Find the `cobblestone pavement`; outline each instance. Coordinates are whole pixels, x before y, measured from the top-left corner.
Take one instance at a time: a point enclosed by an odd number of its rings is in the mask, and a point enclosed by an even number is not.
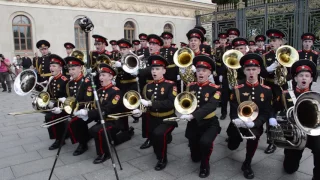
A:
[[[41,180],[48,179],[50,171],[57,151],[49,151],[48,148],[53,142],[48,136],[47,130],[40,127],[44,120],[44,114],[37,114],[18,116],[11,116],[6,113],[19,111],[32,110],[31,103],[31,99],[29,96],[23,97],[19,96],[14,93],[0,92],[0,100],[1,104],[0,115],[0,180],[9,180],[13,179],[22,180]],[[123,168],[122,172],[117,164],[120,179],[141,180],[175,180],[194,180],[198,179],[199,163],[193,163],[190,158],[187,140],[184,136],[186,125],[184,122],[179,122],[179,127],[173,131],[173,139],[172,143],[168,145],[168,166],[162,171],[156,171],[153,169],[157,161],[152,148],[144,150],[138,149],[144,140],[141,136],[141,123],[133,124],[131,119],[129,124],[135,128],[135,136],[129,141],[116,147]],[[72,156],[72,152],[76,149],[77,145],[72,145],[69,138],[67,144],[63,147],[55,169],[53,179],[58,180],[66,179],[71,180],[111,180],[115,179],[114,171],[110,160],[98,165],[91,163],[96,156],[94,145],[94,141],[90,139],[89,146],[89,150],[80,156]],[[265,134],[260,139],[259,147],[254,157],[252,167],[255,173],[255,179],[278,180],[311,180],[312,176],[313,162],[313,157],[310,150],[306,149],[303,155],[300,168],[295,174],[291,175],[285,174],[282,168],[283,154],[283,149],[278,148],[276,152],[270,155],[265,154],[263,151],[267,147]],[[216,138],[213,152],[210,159],[211,167],[211,175],[206,179],[225,180],[240,180],[244,179],[240,169],[245,157],[245,143],[242,143],[238,150],[234,151],[228,150],[225,140],[227,136],[225,130],[230,120],[220,121],[222,128],[221,134]],[[319,81],[312,89],[319,90],[320,85]],[[217,115],[220,116],[220,109],[217,109]]]

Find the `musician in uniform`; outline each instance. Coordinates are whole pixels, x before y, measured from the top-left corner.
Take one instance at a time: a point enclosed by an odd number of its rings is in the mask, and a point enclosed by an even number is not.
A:
[[[65,50],[66,48],[67,57],[71,56],[71,54],[73,51],[74,48],[75,50],[75,45],[71,44],[73,43],[67,42],[64,44]]]
[[[198,29],[202,32],[204,37],[203,38],[202,42],[200,46],[200,49],[203,55],[204,54],[211,55],[211,46],[207,44],[209,43],[206,42],[205,33],[206,35],[206,29],[204,27],[200,26],[195,26],[194,29]]]
[[[299,97],[303,93],[311,91],[310,87],[310,83],[312,83],[314,77],[318,76],[316,66],[312,61],[299,60],[294,63],[291,68],[291,73],[295,80],[297,84],[291,95],[288,90],[284,90],[282,96],[282,101],[281,99],[282,105],[282,109],[287,111],[290,107],[294,106],[293,100]],[[312,180],[316,180],[320,179],[320,136],[315,136],[307,135],[306,147],[312,151],[314,160],[313,176]],[[296,149],[284,149],[284,156],[285,154],[283,165],[284,170],[289,174],[296,172],[299,168],[300,161],[302,157],[303,151],[304,153],[304,148],[300,150]],[[300,122],[306,122],[306,124],[311,121],[312,117],[318,116],[316,111],[312,112],[308,107],[299,107],[302,109],[298,110],[305,113],[305,114],[298,115]],[[277,122],[275,119],[268,122],[272,126],[277,126]]]
[[[150,55],[148,45],[148,41],[147,39],[148,35],[144,33],[140,33],[142,34],[139,34],[140,44],[141,47],[140,48],[138,51],[137,55],[140,56],[140,55],[144,55],[145,58],[143,59],[147,61],[147,59]]]
[[[227,34],[225,33],[220,33],[218,34],[219,40],[219,47],[216,48],[215,52],[215,56],[216,68],[217,76],[214,77],[215,84],[219,85],[221,84],[223,79],[223,75],[226,70],[226,68],[222,60],[223,54],[224,54],[226,50],[226,46],[228,46],[227,41]],[[225,115],[226,117],[226,114]]]
[[[172,41],[173,37],[172,33],[168,32],[163,32],[160,37],[162,38],[164,43],[162,48],[160,49],[160,53],[167,61],[169,65],[168,66],[166,70],[165,79],[173,81],[176,83],[177,83],[177,76],[179,73],[179,69],[175,64],[173,61],[173,56],[177,49],[172,47],[171,46]]]
[[[227,131],[228,137],[228,148],[235,151],[243,140],[239,133],[237,128],[239,128],[240,132],[246,136],[250,135],[248,128],[252,131],[255,136],[255,139],[247,139],[246,152],[246,157],[241,169],[242,169],[244,177],[248,179],[254,179],[254,173],[251,168],[251,162],[257,148],[259,139],[263,132],[263,125],[269,118],[271,106],[272,98],[272,93],[270,87],[260,84],[259,83],[258,75],[259,75],[261,68],[263,68],[263,60],[259,55],[255,54],[247,54],[242,57],[240,61],[241,66],[244,68],[244,73],[246,77],[246,82],[234,87],[230,96],[230,105],[232,109],[230,113],[230,118],[234,121],[230,123]],[[245,101],[250,101],[254,102],[257,106],[259,110],[258,115],[256,119],[250,119],[253,117],[249,117],[247,121],[244,121],[239,118],[237,111],[240,103]]]
[[[172,138],[171,133],[177,125],[177,122],[173,122],[163,123],[163,119],[173,117],[175,116],[174,104],[174,100],[177,94],[177,89],[176,85],[173,81],[167,80],[164,77],[168,63],[164,57],[157,55],[151,55],[148,60],[153,70],[151,70],[154,81],[144,86],[143,93],[143,99],[141,99],[142,105],[148,108],[149,114],[147,118],[147,130],[150,136],[149,137],[153,146],[155,154],[156,154],[158,161],[155,167],[155,171],[159,171],[165,168],[167,164],[167,144],[171,142]],[[141,116],[142,112],[138,109],[133,111],[136,117]]]
[[[239,29],[235,28],[230,28],[227,30],[228,38],[228,42],[230,43],[227,47],[226,45],[226,50],[229,50],[234,48],[231,43],[232,43],[232,41],[236,38],[240,36],[240,32]]]
[[[76,98],[81,105],[79,105],[79,111],[74,112],[75,116],[81,115],[85,117],[86,113],[83,108],[85,103],[93,103],[93,90],[91,85],[91,81],[87,78],[85,78],[82,72],[82,67],[84,64],[84,62],[77,58],[71,56],[71,57],[64,58],[68,67],[70,76],[72,80],[69,81],[66,86],[66,94],[68,97],[72,97]],[[90,139],[87,123],[83,118],[73,117],[70,121],[68,128],[68,132],[69,132],[72,144],[79,142],[78,148],[74,151],[73,156],[77,156],[82,154],[89,149],[88,148],[87,143]],[[63,103],[67,100],[64,96],[58,100]]]
[[[140,48],[140,40],[134,40],[132,41],[134,48],[134,49],[133,53],[137,55],[138,55],[138,51]]]
[[[120,52],[118,48],[117,42],[116,40],[112,40],[108,43],[110,43],[112,47],[111,56],[111,58],[112,60],[117,61],[121,59],[121,57]]]
[[[153,34],[151,34],[147,36],[147,41],[149,44],[149,49],[150,55],[160,55],[160,49],[163,44],[163,41],[161,37],[157,35]],[[150,135],[147,127],[148,123],[149,112],[147,112],[142,114],[142,136],[143,138],[147,138],[145,142],[140,146],[140,149],[145,149],[151,147]],[[153,77],[151,71],[151,67],[148,61],[145,69],[140,69],[139,72],[139,85],[143,88],[139,88],[142,89],[144,88],[146,84],[153,82]]]
[[[255,41],[250,40],[249,43],[249,51],[246,53],[255,53],[255,52],[257,48]]]
[[[60,105],[58,98],[66,97],[66,84],[68,83],[68,79],[64,76],[63,76],[61,72],[65,65],[65,61],[59,56],[54,54],[50,54],[52,55],[49,55],[50,65],[50,70],[52,75],[50,78],[47,92],[49,93],[51,99],[48,105],[48,107],[52,109],[52,112],[46,113],[45,118],[45,122],[47,123],[56,119],[68,115],[63,111],[61,110]],[[56,124],[49,127],[48,130],[49,135],[50,139],[55,139],[55,141],[49,148],[49,150],[53,150],[59,148],[59,146],[62,140],[62,137],[66,127],[66,122],[62,122],[57,124]],[[66,144],[63,140],[62,145]]]
[[[177,49],[177,48],[175,43],[171,43],[171,47]]]
[[[185,43],[183,43],[185,42],[180,42],[180,48],[187,47],[189,45]]]
[[[210,175],[210,167],[209,162],[210,158],[213,148],[213,143],[216,137],[220,132],[221,128],[217,117],[214,112],[216,109],[219,101],[220,95],[220,88],[219,86],[209,82],[209,77],[214,70],[215,66],[213,60],[209,57],[204,55],[200,55],[193,58],[193,63],[196,68],[197,82],[193,82],[189,83],[187,87],[187,91],[193,93],[197,98],[197,102],[198,102],[196,110],[190,114],[183,115],[179,118],[189,121],[188,122],[185,135],[189,141],[189,145],[191,153],[191,158],[193,162],[197,162],[201,161],[199,176],[200,178],[204,178]]]
[[[273,108],[277,108],[278,107],[274,107],[277,103],[274,102],[278,101],[278,97],[281,96],[281,89],[279,85],[278,85],[274,82],[275,76],[275,71],[278,65],[278,63],[276,59],[276,51],[279,47],[283,45],[283,38],[285,37],[284,33],[279,30],[273,29],[269,29],[266,33],[267,35],[270,39],[270,43],[272,50],[262,55],[263,61],[267,72],[263,73],[261,73],[261,76],[266,79],[265,80],[264,82],[267,86],[271,87],[273,95],[273,100],[274,104]],[[265,152],[266,154],[270,154],[274,152],[276,150],[276,146],[270,142],[267,143],[269,144]],[[281,87],[284,89],[287,89],[286,85],[285,85]],[[270,115],[270,117],[274,115],[273,111]]]
[[[303,45],[303,49],[298,51],[299,53],[299,59],[303,59],[313,61],[317,67],[319,57],[318,52],[314,50],[312,50],[312,47],[314,43],[315,39],[315,35],[311,33],[304,33],[301,37],[301,38]]]
[[[42,55],[41,57],[36,58],[36,62],[35,62],[37,74],[38,76],[38,82],[43,82],[49,80],[50,75],[51,77],[50,66],[50,61],[48,57],[50,54],[49,50],[50,46],[50,44],[48,41],[44,40],[41,40],[37,42],[36,47],[38,48]]]
[[[255,38],[256,46],[257,44],[257,50],[256,48],[255,53],[259,54],[261,56],[266,53],[265,46],[266,37],[263,35],[257,35]]]

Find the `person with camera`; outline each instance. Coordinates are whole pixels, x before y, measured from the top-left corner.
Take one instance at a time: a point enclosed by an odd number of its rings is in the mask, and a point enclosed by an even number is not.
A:
[[[11,65],[10,60],[5,58],[4,55],[0,54],[0,80],[3,90],[2,92],[6,92],[8,90],[9,93],[11,93],[11,88],[10,73],[12,72],[10,68]]]

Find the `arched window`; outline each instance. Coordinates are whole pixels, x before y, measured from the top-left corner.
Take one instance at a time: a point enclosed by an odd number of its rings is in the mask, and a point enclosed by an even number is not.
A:
[[[33,48],[32,41],[32,30],[31,32],[32,27],[31,22],[29,18],[23,15],[19,15],[15,17],[14,18],[12,22],[12,28],[13,32],[14,44],[15,51],[31,51],[31,53]]]
[[[77,49],[81,51],[85,51],[86,49],[86,45],[85,32],[80,28],[79,24],[80,18],[76,20],[74,24],[75,41],[75,45],[76,49]]]
[[[124,38],[128,40],[132,43],[132,39],[133,41],[135,37],[135,26],[133,22],[131,21],[127,21],[124,25]]]
[[[173,29],[171,24],[167,23],[166,25],[165,23],[164,30],[162,31],[167,32],[173,33]]]

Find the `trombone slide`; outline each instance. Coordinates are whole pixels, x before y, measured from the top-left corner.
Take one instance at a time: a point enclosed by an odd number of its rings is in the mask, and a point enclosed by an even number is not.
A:
[[[253,132],[252,132],[250,128],[246,127],[245,129],[247,129],[251,135],[252,136],[245,136],[242,134],[240,130],[233,121],[232,122],[239,133],[242,139],[251,139],[255,140],[256,138],[256,137]]]
[[[38,113],[47,112],[51,112],[52,110],[53,109],[48,109],[46,110],[36,110],[28,111],[16,112],[8,113],[8,115],[14,115],[12,116],[18,115],[29,114]]]
[[[178,117],[169,117],[171,118],[166,118],[162,120],[165,122],[171,122],[176,121],[174,122],[183,121],[188,121],[186,119],[182,119]]]

